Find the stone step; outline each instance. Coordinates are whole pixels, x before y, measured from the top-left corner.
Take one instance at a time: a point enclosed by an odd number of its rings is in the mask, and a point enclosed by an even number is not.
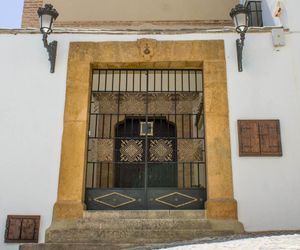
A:
[[[108,230],[106,229],[115,230],[159,230],[194,229],[198,229],[207,230],[211,229],[211,225],[208,220],[202,219],[82,219],[84,220],[70,221],[66,221],[58,222],[51,228],[54,229],[56,228],[61,230],[66,229],[71,229],[84,230],[88,227],[89,230]]]
[[[48,243],[95,243],[118,244],[134,244],[139,245],[148,244],[167,243],[179,241],[190,240],[211,236],[226,235],[235,233],[232,231],[222,231],[195,229],[188,229],[182,230],[178,229],[168,230],[104,230],[91,230],[87,229],[83,230],[70,229],[65,231],[55,230],[48,231],[46,241]]]
[[[119,211],[113,210],[115,211],[85,211],[83,217],[87,219],[143,219],[170,219],[174,218],[175,219],[179,218],[186,219],[205,219],[205,210],[117,210]]]
[[[42,243],[40,244],[25,244],[20,246],[19,250],[115,250],[126,249],[134,247],[136,245],[126,244],[100,244],[80,243]]]

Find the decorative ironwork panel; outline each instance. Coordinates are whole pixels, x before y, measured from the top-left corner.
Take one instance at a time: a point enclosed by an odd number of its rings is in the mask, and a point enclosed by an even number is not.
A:
[[[164,162],[167,161],[174,161],[173,153],[174,149],[173,150],[172,140],[168,140],[161,139],[157,140],[150,140],[150,150],[149,148],[150,156],[150,161]]]
[[[116,113],[118,109],[118,101],[117,103],[118,97],[119,96],[113,93],[93,93],[93,97],[94,101],[92,107],[92,112],[94,113],[109,114]]]
[[[205,158],[204,153],[204,141],[201,139],[192,139],[194,140],[188,139],[181,139],[179,140],[178,141],[178,149],[177,147],[178,153],[178,158],[179,162],[187,161],[188,162],[195,162],[199,161],[200,163],[201,161],[203,162]]]
[[[143,158],[143,141],[141,140],[121,140],[120,156],[120,160],[123,162],[139,162],[143,161],[142,156]]]
[[[92,162],[111,162],[113,161],[113,157],[114,143],[112,139],[91,139],[89,144],[90,148],[88,156],[88,161]]]
[[[149,208],[162,209],[204,209],[204,203],[206,200],[206,189],[179,189],[181,190],[175,189],[152,189],[150,188],[148,193],[149,195]]]
[[[120,113],[129,114],[141,114],[145,113],[145,95],[141,93],[121,93],[120,96],[119,105]]]
[[[144,193],[144,189],[131,189],[133,188],[127,189],[108,189],[86,188],[86,198],[85,202],[89,209],[90,210],[113,210],[118,209],[137,210],[146,209],[146,202]]]

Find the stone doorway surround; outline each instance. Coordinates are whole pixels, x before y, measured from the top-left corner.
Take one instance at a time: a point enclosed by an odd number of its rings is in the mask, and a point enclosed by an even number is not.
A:
[[[229,128],[227,87],[225,53],[224,48],[224,41],[220,40],[198,41],[158,41],[150,39],[142,39],[135,42],[74,42],[70,43],[67,77],[67,83],[61,158],[58,193],[57,201],[54,206],[53,221],[58,221],[64,219],[79,219],[83,217],[85,207],[84,203],[87,148],[88,124],[89,105],[92,69],[116,69],[121,68],[138,69],[142,68],[157,69],[203,69],[205,126],[207,171],[207,190],[206,215],[207,219],[214,219],[237,220],[237,203],[233,197],[233,190]]]

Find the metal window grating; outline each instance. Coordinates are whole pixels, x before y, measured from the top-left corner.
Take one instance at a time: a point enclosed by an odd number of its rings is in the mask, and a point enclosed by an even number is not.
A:
[[[86,184],[88,196],[95,192],[102,193],[109,189],[122,189],[129,193],[128,189],[155,188],[175,188],[179,190],[192,189],[204,190],[206,186],[206,171],[204,127],[202,71],[193,69],[186,70],[156,69],[103,69],[93,71],[90,108]],[[141,125],[151,128],[148,133],[141,133]]]
[[[249,26],[259,27],[263,27],[262,9],[262,6],[261,1],[247,1],[246,3],[246,7],[247,7],[250,13],[249,16]]]

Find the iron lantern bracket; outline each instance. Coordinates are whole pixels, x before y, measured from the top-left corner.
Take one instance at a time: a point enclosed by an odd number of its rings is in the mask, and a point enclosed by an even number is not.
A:
[[[238,67],[238,71],[241,72],[243,71],[242,58],[244,56],[242,56],[244,44],[245,37],[245,33],[240,33],[240,39],[238,39],[236,40],[237,54]]]
[[[43,40],[44,46],[47,50],[48,54],[51,67],[50,69],[50,73],[54,73],[55,69],[56,56],[57,52],[57,41],[53,41],[49,43],[48,44],[47,37],[49,35],[45,34],[43,36]]]

